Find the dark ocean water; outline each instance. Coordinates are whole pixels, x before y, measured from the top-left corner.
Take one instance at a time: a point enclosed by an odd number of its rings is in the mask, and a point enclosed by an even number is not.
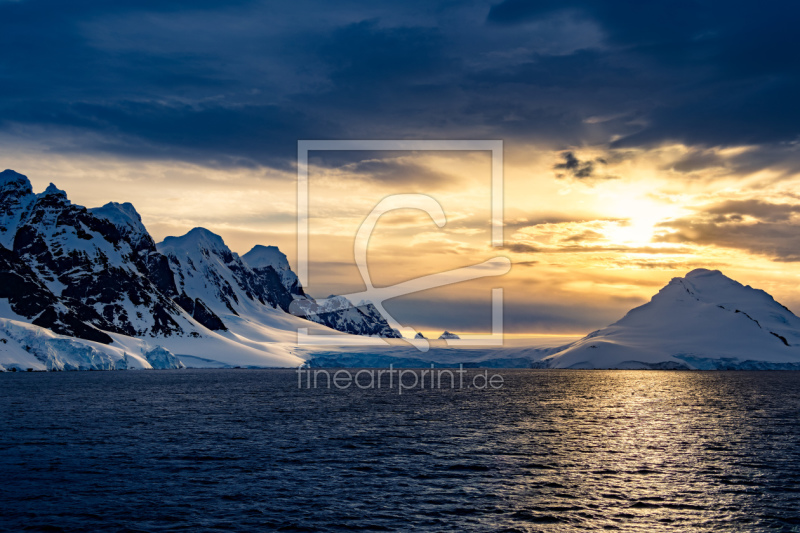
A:
[[[343,530],[496,531],[800,531],[800,372],[537,371],[504,370],[505,386],[498,390],[373,390],[299,389],[294,371],[224,370],[149,371],[0,374],[0,529],[12,531],[339,531]]]

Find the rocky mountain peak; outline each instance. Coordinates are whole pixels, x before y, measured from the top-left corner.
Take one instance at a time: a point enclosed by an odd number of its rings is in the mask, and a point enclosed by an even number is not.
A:
[[[32,194],[32,187],[28,178],[24,175],[18,173],[11,169],[7,169],[0,173],[0,194],[4,195],[12,191],[15,191],[22,194]]]
[[[211,251],[231,252],[225,243],[222,237],[205,228],[199,227],[195,227],[183,236],[175,237],[166,237],[163,242],[159,244],[159,248],[163,247],[175,250],[192,251],[203,249]]]
[[[126,229],[135,231],[137,233],[146,233],[141,217],[132,204],[127,202],[124,203],[110,202],[101,207],[89,209],[93,214],[106,219],[113,223],[119,229]]]
[[[37,196],[41,199],[48,198],[57,198],[66,203],[69,203],[66,192],[58,188],[51,182],[46,189],[41,193]]]
[[[278,272],[285,270],[290,270],[290,266],[286,255],[280,251],[278,247],[272,246],[256,245],[242,257],[251,268],[262,268],[266,266],[271,266]]]
[[[31,184],[27,177],[12,170],[7,170],[0,173],[0,245],[8,249],[13,248],[13,241],[20,223],[37,197],[32,192]]]
[[[287,300],[291,299],[281,285],[274,272],[275,284],[283,293],[280,297],[275,295],[273,288],[265,286],[256,274],[239,257],[228,248],[221,237],[204,228],[198,227],[179,237],[168,237],[157,245],[159,252],[167,256],[179,290],[191,298],[202,298],[215,312],[223,314],[230,312],[236,315],[247,312],[252,305],[288,306]]]
[[[141,217],[132,204],[126,203],[109,202],[101,207],[87,210],[96,217],[110,222],[119,232],[124,237],[130,240],[135,250],[155,251],[155,244],[142,222]]]
[[[256,245],[248,252],[242,256],[242,260],[251,268],[257,272],[261,272],[265,269],[270,268],[276,272],[285,288],[292,294],[298,296],[304,296],[305,294],[297,276],[292,270],[289,263],[286,255],[280,251],[278,247],[274,246],[270,246]]]

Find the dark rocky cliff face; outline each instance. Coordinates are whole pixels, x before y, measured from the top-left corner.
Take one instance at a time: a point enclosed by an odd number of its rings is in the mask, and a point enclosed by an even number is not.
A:
[[[229,312],[238,315],[252,309],[252,305],[269,307],[288,311],[293,299],[292,295],[282,282],[281,278],[272,267],[252,268],[226,246],[221,237],[203,228],[195,228],[182,237],[169,237],[157,245],[160,252],[167,257],[179,290],[190,298],[201,298],[219,312]]]
[[[7,298],[11,310],[22,317],[32,320],[34,325],[50,329],[56,333],[108,344],[112,342],[111,337],[84,321],[88,318],[102,324],[104,320],[91,309],[77,302],[63,302],[57,297],[41,282],[33,271],[11,251],[0,247],[0,298]]]
[[[8,256],[5,265],[27,280],[27,287],[32,289],[37,283],[58,300],[62,312],[49,311],[36,319],[59,325],[50,328],[57,332],[77,331],[78,326],[73,317],[85,324],[82,335],[95,335],[96,328],[132,336],[161,336],[189,333],[192,327],[183,311],[169,296],[177,292],[169,270],[164,268],[166,258],[157,253],[152,238],[121,231],[113,220],[71,203],[64,192],[51,185],[41,194],[33,194],[27,177],[5,174],[0,184],[0,211],[3,215],[5,242],[11,245],[11,251],[19,261],[15,262]],[[111,339],[103,334],[105,343]],[[20,270],[23,264],[28,271]]]
[[[180,312],[176,305],[151,282],[134,245],[124,237],[110,221],[95,216],[85,208],[71,204],[64,193],[52,186],[36,198],[16,232],[13,249],[52,289],[60,290],[60,296],[77,301],[95,309],[103,319],[98,326],[111,331],[131,336],[152,335],[170,335],[184,332],[176,319]]]
[[[220,318],[199,298],[192,299],[184,292],[177,296],[174,300],[177,304],[196,320],[208,329],[216,331],[225,331],[228,329]]]
[[[197,228],[185,236],[167,238],[172,243],[159,250],[131,203],[111,203],[92,209],[72,204],[65,193],[51,184],[42,194],[34,194],[28,178],[9,169],[0,174],[0,298],[7,298],[13,312],[57,333],[108,343],[113,341],[103,330],[135,337],[149,336],[198,335],[196,322],[211,330],[227,330],[219,312],[238,314],[249,305],[269,306],[348,333],[364,335],[397,336],[373,306],[353,307],[342,303],[319,305],[304,293],[283,254],[274,247],[256,247],[279,259],[275,265],[263,264],[253,268],[225,246],[221,238],[202,228]]]
[[[297,299],[292,303],[290,312],[295,315],[340,331],[357,335],[374,336],[389,338],[402,338],[401,334],[396,330],[392,328],[374,305],[370,303],[354,306],[345,298],[341,296],[331,296],[325,300],[317,301],[307,296],[305,298]]]
[[[280,307],[293,315],[324,325],[333,329],[351,334],[395,338],[402,336],[392,328],[374,305],[367,303],[354,307],[346,298],[333,296],[320,303],[305,293],[296,274],[291,270],[287,257],[277,247],[257,245],[241,258],[259,276],[263,284],[269,286],[269,290],[278,297]],[[284,293],[278,284],[285,289]]]
[[[262,268],[253,268],[254,277],[254,281],[260,288],[263,293],[269,295],[270,304],[278,307],[287,312],[289,312],[293,298],[292,294],[282,283],[281,279],[275,270],[270,265]]]

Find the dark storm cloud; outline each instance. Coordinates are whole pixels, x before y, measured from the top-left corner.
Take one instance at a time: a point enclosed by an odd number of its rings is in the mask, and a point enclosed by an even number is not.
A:
[[[727,201],[713,206],[704,210],[706,214],[719,215],[727,219],[738,217],[737,220],[741,220],[744,215],[750,216],[764,222],[785,222],[791,218],[793,214],[800,214],[800,205],[788,204],[780,204],[754,199],[746,200]]]
[[[356,90],[363,95],[364,84],[369,84],[370,93],[382,88],[389,89],[397,84],[409,85],[429,83],[457,65],[451,64],[457,58],[445,58],[441,33],[436,28],[416,27],[382,27],[377,19],[351,24],[335,30],[331,35],[320,42],[317,50],[319,57],[331,70],[330,79],[338,90]]]
[[[710,245],[743,250],[752,253],[766,256],[776,261],[787,262],[800,262],[800,216],[800,204],[779,204],[757,200],[745,200],[743,201],[727,201],[705,208],[696,215],[662,223],[658,226],[672,230],[658,235],[653,239],[658,242]]]
[[[603,158],[597,158],[593,160],[580,160],[572,151],[568,151],[561,154],[562,162],[554,165],[553,169],[557,171],[556,178],[562,178],[568,175],[579,180],[610,179],[617,179],[616,175],[600,174],[596,172],[597,165],[607,165],[607,160]]]
[[[286,165],[285,154],[296,152],[296,138],[311,130],[328,133],[336,128],[321,121],[312,123],[305,114],[273,105],[243,105],[232,108],[216,105],[203,105],[167,104],[155,102],[118,101],[112,104],[76,103],[69,104],[19,105],[5,113],[4,123],[21,124],[32,126],[58,126],[76,135],[80,132],[91,132],[98,135],[84,140],[76,149],[109,151],[125,155],[158,158],[185,158],[190,160],[201,156],[206,163],[250,166],[260,162],[282,167]]]
[[[564,161],[554,166],[554,169],[559,170],[566,170],[574,177],[580,179],[592,177],[594,170],[594,162],[590,161],[580,161],[573,153],[568,151],[562,154]]]
[[[639,69],[632,67],[629,87],[648,80],[672,78],[651,94],[652,106],[640,106],[649,123],[641,131],[618,140],[616,146],[634,146],[672,140],[704,145],[774,142],[796,138],[800,110],[793,102],[800,86],[800,57],[795,52],[800,42],[795,22],[800,18],[800,4],[793,2],[762,4],[754,2],[709,2],[689,1],[637,3],[594,0],[539,1],[507,0],[492,6],[487,19],[490,24],[505,27],[530,23],[561,11],[570,11],[581,17],[597,21],[605,31],[609,45],[616,45],[601,53],[605,61],[633,65],[629,60],[641,61]],[[638,107],[640,103],[633,101],[630,105]]]
[[[636,3],[581,0],[452,4],[341,1],[336,6],[307,0],[289,3],[126,0],[118,2],[29,0],[0,3],[0,125],[5,131],[32,136],[45,146],[222,164],[290,166],[298,139],[353,138],[501,138],[513,145],[534,142],[556,150],[576,146],[648,147],[667,141],[681,141],[697,148],[749,144],[758,145],[745,162],[764,169],[780,162],[787,171],[800,168],[796,158],[785,156],[800,133],[800,108],[795,102],[800,90],[800,32],[796,32],[800,4],[707,2]],[[677,163],[676,171],[687,172],[718,163],[708,154]],[[594,169],[578,167],[574,175],[581,179]]]
[[[743,151],[729,154],[712,149],[697,147],[690,148],[683,157],[661,168],[668,170],[672,170],[697,180],[716,179],[721,175],[728,176],[748,176],[768,167],[774,177],[760,181],[764,185],[795,175],[800,169],[800,153],[797,142],[752,145]],[[617,151],[613,149],[606,154],[613,159]]]

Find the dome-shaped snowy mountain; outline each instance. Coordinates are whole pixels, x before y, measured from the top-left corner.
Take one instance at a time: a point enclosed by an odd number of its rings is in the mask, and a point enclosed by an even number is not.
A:
[[[766,292],[743,285],[725,276],[718,270],[697,269],[682,277],[675,277],[647,303],[630,311],[618,322],[594,332],[563,350],[544,359],[543,366],[562,368],[787,368],[800,368],[800,319]]]

